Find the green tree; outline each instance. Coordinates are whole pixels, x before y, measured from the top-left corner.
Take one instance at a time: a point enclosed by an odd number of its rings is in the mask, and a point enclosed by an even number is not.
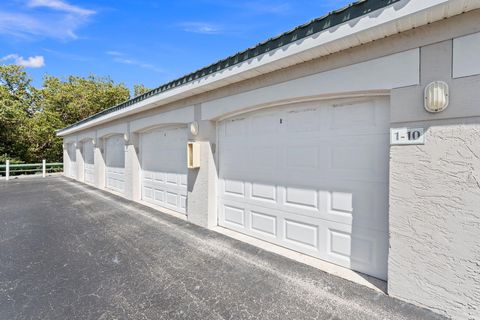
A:
[[[44,80],[43,87],[40,92],[42,102],[42,109],[51,111],[57,114],[64,125],[69,125],[74,123],[103,110],[118,104],[130,98],[129,89],[123,84],[115,84],[109,77],[101,77],[91,76],[84,78],[83,77],[71,76],[64,80],[51,76],[46,76]]]
[[[146,87],[142,84],[135,84],[134,87],[134,97],[136,97],[148,92],[152,90],[152,89]]]
[[[48,110],[44,110],[36,113],[28,120],[28,130],[24,132],[22,136],[25,142],[25,151],[24,158],[26,162],[32,162],[37,163],[44,159],[48,162],[56,162],[61,161],[63,154],[62,139],[56,136],[56,130],[63,127],[64,125],[56,113]]]
[[[39,161],[44,158],[50,161],[60,161],[63,155],[62,146],[62,139],[56,136],[56,130],[60,129],[122,102],[129,99],[129,90],[124,84],[115,84],[110,78],[91,76],[85,78],[81,77],[71,76],[64,80],[51,76],[46,76],[42,88],[38,90],[40,110],[30,120],[30,130],[25,135],[28,139],[27,158],[31,161]]]
[[[61,161],[63,153],[62,146],[62,139],[56,136],[56,130],[60,129],[92,115],[129,99],[130,95],[128,88],[123,84],[117,84],[107,77],[98,77],[94,76],[82,77],[71,76],[65,79],[52,76],[45,76],[42,88],[34,88],[31,84],[31,79],[22,67],[13,65],[0,65],[0,163],[9,158],[14,161],[33,162],[38,162],[44,159],[48,161]]]
[[[22,67],[13,65],[0,65],[0,154],[2,163],[7,158],[14,160],[22,160],[26,155],[26,147],[23,140],[23,134],[28,128],[28,120],[35,112],[35,104],[34,91],[31,85],[31,80]]]

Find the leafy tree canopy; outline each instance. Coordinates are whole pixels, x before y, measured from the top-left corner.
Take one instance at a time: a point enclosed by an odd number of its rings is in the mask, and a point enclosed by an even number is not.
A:
[[[36,88],[32,86],[31,79],[22,67],[14,65],[0,65],[0,162],[10,159],[16,162],[38,162],[44,159],[48,161],[61,161],[63,153],[61,138],[56,137],[56,130],[63,128],[91,115],[118,104],[130,98],[129,89],[123,84],[114,83],[110,78],[93,76],[83,77],[71,76],[64,79],[52,76],[45,76],[42,87]],[[142,85],[135,85],[135,94],[149,90]]]
[[[153,89],[151,89],[146,87],[142,84],[135,84],[134,87],[134,97],[136,97],[148,92]]]

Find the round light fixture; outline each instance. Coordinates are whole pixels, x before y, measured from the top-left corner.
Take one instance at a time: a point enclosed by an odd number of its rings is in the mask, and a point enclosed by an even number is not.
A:
[[[442,81],[436,81],[429,84],[425,87],[424,99],[425,99],[424,107],[426,111],[433,113],[437,113],[442,111],[446,109],[449,104],[449,89],[448,84]]]
[[[193,136],[194,136],[198,135],[199,129],[199,125],[197,121],[193,121],[195,122],[190,123],[190,131]]]

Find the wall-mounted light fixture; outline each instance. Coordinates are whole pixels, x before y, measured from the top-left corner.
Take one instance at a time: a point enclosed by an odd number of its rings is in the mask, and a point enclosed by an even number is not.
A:
[[[197,121],[193,121],[195,122],[191,122],[189,128],[190,126],[190,131],[193,136],[194,136],[198,135],[199,129],[199,125]]]
[[[433,113],[441,112],[446,109],[449,104],[449,89],[448,84],[442,81],[436,81],[429,84],[425,87],[424,99],[425,101],[424,106],[426,111]]]

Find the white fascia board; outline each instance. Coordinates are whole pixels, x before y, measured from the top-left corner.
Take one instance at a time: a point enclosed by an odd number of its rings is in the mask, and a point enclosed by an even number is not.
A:
[[[191,82],[156,95],[125,108],[69,129],[58,131],[57,136],[63,136],[132,114],[140,112],[204,92],[216,89],[227,85],[254,77],[265,72],[259,70],[265,70],[270,65],[269,72],[288,67],[299,63],[299,57],[306,61],[347,49],[391,35],[434,22],[464,12],[480,8],[480,1],[458,0],[404,0],[342,24],[289,44],[277,49]],[[250,72],[254,70],[259,72]]]

